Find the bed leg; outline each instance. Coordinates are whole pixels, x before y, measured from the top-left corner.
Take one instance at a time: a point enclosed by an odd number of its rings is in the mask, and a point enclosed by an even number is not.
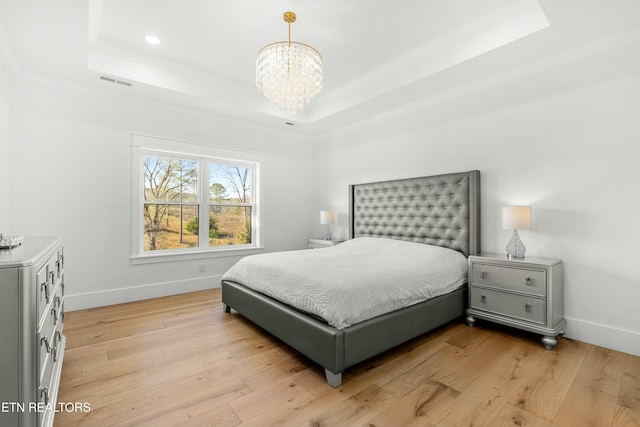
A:
[[[331,386],[335,388],[340,386],[342,383],[342,372],[336,373],[331,372],[327,369],[325,369],[325,374],[327,381],[327,383]]]
[[[223,304],[223,308],[224,312],[229,313],[231,313],[231,307],[228,305],[224,303]]]

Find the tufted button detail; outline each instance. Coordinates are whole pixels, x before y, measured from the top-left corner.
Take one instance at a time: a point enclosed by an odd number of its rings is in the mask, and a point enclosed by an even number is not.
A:
[[[355,202],[353,223],[356,236],[371,236],[413,241],[466,250],[466,242],[457,242],[458,236],[465,236],[468,230],[462,226],[460,215],[468,209],[465,200],[468,183],[462,179],[458,180],[422,178],[397,181],[358,185],[354,189]]]

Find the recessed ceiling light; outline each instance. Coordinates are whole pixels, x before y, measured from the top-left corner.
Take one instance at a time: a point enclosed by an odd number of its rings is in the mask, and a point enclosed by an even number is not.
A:
[[[153,35],[147,35],[145,38],[146,41],[151,44],[155,45],[159,45],[161,42],[159,38]]]

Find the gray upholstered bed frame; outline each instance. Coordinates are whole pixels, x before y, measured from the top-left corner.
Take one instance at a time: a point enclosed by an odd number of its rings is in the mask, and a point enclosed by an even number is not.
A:
[[[340,330],[238,283],[222,281],[222,300],[226,313],[233,309],[325,368],[327,382],[335,388],[342,383],[342,374],[345,369],[462,316],[466,305],[466,287],[453,292]],[[479,170],[433,176],[354,185],[349,187],[349,238],[365,236],[398,239],[442,246],[458,250],[466,256],[480,253],[480,177]]]

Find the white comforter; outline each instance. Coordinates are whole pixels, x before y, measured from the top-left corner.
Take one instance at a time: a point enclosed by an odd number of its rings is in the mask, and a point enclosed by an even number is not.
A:
[[[329,248],[260,254],[246,257],[237,262],[221,279],[239,283],[282,302],[325,319],[332,326],[342,329],[374,317],[453,291],[465,283],[467,279],[467,258],[457,251],[430,245],[382,238],[370,238],[360,237]]]

